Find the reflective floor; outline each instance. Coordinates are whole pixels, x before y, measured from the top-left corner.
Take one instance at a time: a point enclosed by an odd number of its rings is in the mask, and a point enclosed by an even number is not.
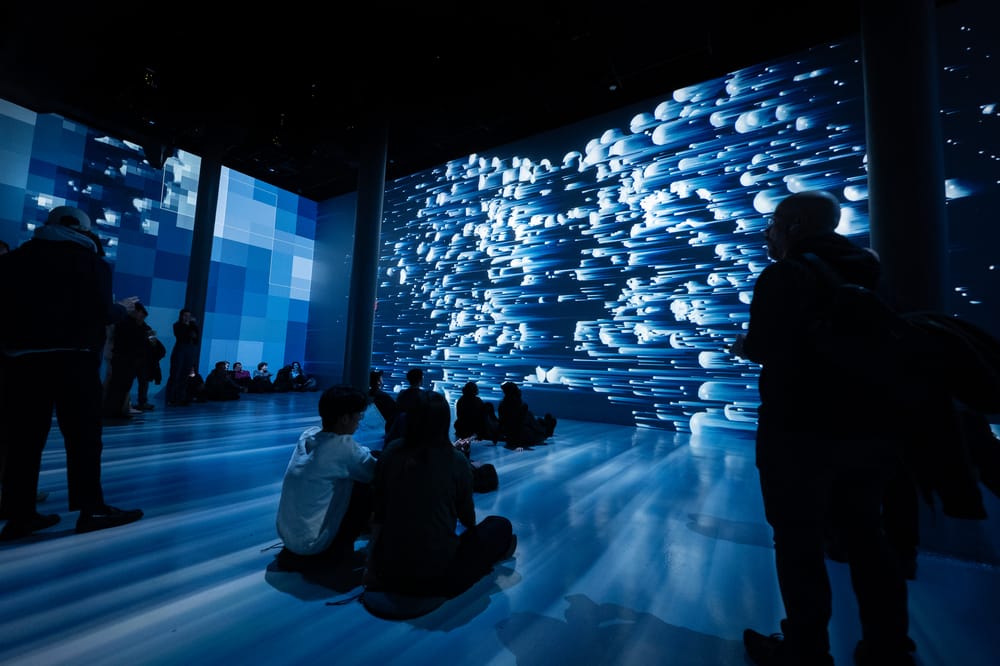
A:
[[[522,453],[475,443],[471,457],[499,468],[500,489],[476,496],[478,517],[496,513],[511,518],[519,539],[516,555],[466,593],[418,620],[395,622],[373,618],[356,599],[361,571],[319,581],[268,569],[280,544],[273,527],[282,474],[299,431],[316,423],[318,393],[245,396],[241,401],[154,410],[137,423],[105,428],[104,488],[111,505],[145,509],[146,517],[133,525],[81,535],[72,532],[76,515],[66,511],[64,451],[55,431],[46,450],[40,488],[51,493],[39,510],[61,513],[62,523],[25,541],[0,546],[0,664],[432,664],[549,666],[565,664],[706,665],[747,664],[740,638],[745,627],[773,633],[783,615],[774,572],[770,531],[764,520],[750,440],[738,435],[701,437],[561,419],[551,443]],[[918,663],[927,666],[993,666],[1000,662],[1000,571],[995,567],[946,556],[921,553],[918,580],[910,582],[911,635],[918,645]],[[847,664],[860,633],[846,565],[829,563],[835,606],[830,629],[836,663]],[[357,438],[378,447],[381,430],[377,413],[371,409]]]

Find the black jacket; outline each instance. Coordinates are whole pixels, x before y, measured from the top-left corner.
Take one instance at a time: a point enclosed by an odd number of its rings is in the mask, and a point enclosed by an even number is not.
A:
[[[185,323],[182,321],[175,321],[172,326],[176,344],[181,345],[193,345],[198,343],[200,331],[197,325],[193,323]]]
[[[750,320],[742,355],[762,365],[759,377],[760,409],[758,416],[758,438],[774,433],[807,433],[837,437],[886,434],[898,431],[898,421],[885,412],[885,405],[866,387],[847,377],[835,367],[823,364],[810,345],[810,327],[819,314],[827,288],[820,278],[799,256],[807,251],[818,255],[847,281],[876,290],[879,276],[879,264],[874,254],[842,236],[832,233],[802,241],[789,256],[766,267],[757,279],[750,307]]]
[[[106,327],[124,319],[127,314],[125,307],[114,302],[112,295],[112,268],[95,251],[75,242],[31,239],[16,249],[0,257],[0,299],[6,310],[0,321],[0,347],[9,353],[37,350],[72,349],[103,353],[106,336]]]
[[[492,405],[484,401],[477,395],[464,395],[456,401],[456,419],[454,423],[455,436],[460,439],[476,435],[479,439],[490,440],[499,438],[499,424]]]

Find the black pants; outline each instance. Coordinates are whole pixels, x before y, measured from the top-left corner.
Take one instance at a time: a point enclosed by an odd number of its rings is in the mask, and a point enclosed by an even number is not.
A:
[[[166,398],[167,402],[178,404],[190,401],[195,396],[188,395],[187,384],[188,377],[192,367],[197,368],[198,364],[198,349],[196,345],[190,344],[175,344],[170,357],[170,371],[166,389]]]
[[[105,416],[128,416],[130,405],[129,398],[132,386],[137,377],[142,359],[121,355],[113,355],[110,364],[110,373],[105,395],[103,411]]]
[[[8,417],[5,421],[5,438],[8,448],[2,488],[2,504],[12,519],[27,519],[34,514],[42,455],[51,426],[53,409],[65,443],[70,510],[96,510],[104,504],[101,482],[102,427],[101,415],[102,391],[99,353],[60,351],[24,355],[5,359],[7,378],[17,377],[17,390],[8,384],[5,398]]]
[[[507,518],[494,515],[486,517],[472,529],[462,533],[456,556],[446,576],[443,589],[444,596],[453,597],[460,594],[473,585],[491,570],[509,548],[513,533],[512,525]]]
[[[829,652],[828,624],[832,613],[832,595],[825,562],[824,533],[834,513],[845,541],[852,585],[858,603],[863,639],[889,651],[906,649],[908,625],[907,592],[904,576],[882,530],[881,509],[885,488],[893,472],[892,465],[863,465],[846,460],[846,456],[839,462],[805,465],[765,465],[760,468],[760,479],[767,521],[773,527],[777,576],[786,614],[781,627],[789,650],[804,660]]]
[[[373,507],[373,490],[371,484],[354,481],[351,497],[348,506],[339,526],[337,534],[331,544],[330,549],[343,552],[353,552],[354,543],[361,534],[369,528]]]
[[[472,586],[490,571],[501,559],[510,547],[513,531],[511,522],[505,517],[493,515],[486,517],[473,528],[462,533],[459,538],[459,545],[454,558],[443,576],[433,578],[411,579],[385,578],[376,564],[376,574],[379,578],[379,589],[417,596],[455,597]]]
[[[354,542],[369,525],[373,507],[373,495],[372,484],[355,481],[347,509],[342,519],[336,535],[330,545],[322,552],[309,555],[303,555],[292,552],[283,552],[281,564],[305,571],[319,571],[331,568],[341,563],[354,552]]]
[[[148,396],[150,381],[147,377],[140,375],[137,378],[137,404],[141,406],[149,403]]]

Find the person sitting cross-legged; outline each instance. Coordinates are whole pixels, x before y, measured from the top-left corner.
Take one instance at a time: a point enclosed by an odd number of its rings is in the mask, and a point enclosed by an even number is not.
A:
[[[479,390],[477,384],[473,381],[469,381],[462,387],[462,395],[456,403],[456,417],[454,425],[455,435],[459,440],[474,437],[480,440],[492,440],[495,444],[499,437],[499,423],[493,404],[482,400],[479,396]]]
[[[473,470],[466,457],[452,445],[449,437],[451,410],[446,398],[441,393],[424,391],[407,413],[405,437],[389,443],[379,458],[374,481],[374,509],[365,583],[368,590],[420,597],[456,597],[491,571],[494,565],[513,556],[517,541],[510,520],[498,515],[490,515],[477,523],[473,495]],[[459,536],[458,526],[465,528]]]
[[[419,404],[421,397],[425,391],[422,386],[425,372],[419,368],[411,368],[406,372],[407,387],[398,393],[395,399],[396,403],[396,414],[390,427],[386,432],[385,441],[389,442],[402,436],[405,431],[405,421],[407,412]]]
[[[237,361],[233,363],[232,369],[229,374],[234,382],[248,391],[250,391],[252,382],[251,373],[247,370],[244,369],[242,363]]]
[[[543,417],[536,417],[523,399],[521,390],[514,382],[506,381],[500,387],[504,395],[497,409],[499,424],[499,439],[505,440],[507,449],[522,449],[546,443],[547,439],[553,435],[557,419],[547,412]]]
[[[269,370],[269,363],[261,361],[257,364],[257,368],[254,370],[249,390],[252,393],[271,393],[275,391],[273,383],[272,374]]]
[[[215,401],[238,400],[241,394],[247,391],[246,387],[241,386],[230,376],[229,365],[228,361],[218,361],[213,369],[205,379],[205,399]]]
[[[291,385],[291,390],[296,391],[317,391],[317,380],[313,377],[305,372],[298,361],[293,361],[290,365],[289,377]]]
[[[336,385],[325,390],[318,401],[322,426],[310,426],[300,435],[284,475],[276,520],[277,531],[284,545],[276,558],[279,568],[289,571],[312,572],[330,571],[339,564],[349,561],[356,539],[368,527],[372,509],[372,482],[376,466],[376,458],[368,447],[359,444],[353,437],[368,406],[368,398],[364,393],[350,386]]]

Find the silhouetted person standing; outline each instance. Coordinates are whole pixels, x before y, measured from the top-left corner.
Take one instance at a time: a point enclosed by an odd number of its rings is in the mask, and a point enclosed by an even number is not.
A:
[[[383,388],[383,371],[370,369],[369,386],[369,397],[384,421],[384,433],[387,435],[390,431],[396,418],[398,410],[395,399]]]
[[[834,232],[841,214],[838,200],[826,192],[804,192],[791,195],[778,204],[765,233],[772,263],[757,278],[751,303],[748,332],[737,339],[732,352],[760,364],[756,457],[766,517],[773,530],[777,576],[786,616],[781,622],[782,635],[767,636],[747,628],[743,638],[748,655],[757,665],[833,665],[828,632],[833,603],[824,554],[824,535],[833,511],[841,517],[852,583],[859,608],[863,636],[854,653],[857,665],[912,665],[915,646],[909,638],[906,582],[880,528],[880,508],[885,487],[898,467],[900,423],[886,397],[857,377],[847,377],[842,368],[824,365],[810,345],[810,326],[816,322],[827,295],[821,280],[801,258],[807,251],[818,256],[848,282],[875,289],[880,271],[876,255]]]
[[[148,313],[143,303],[136,302],[128,316],[114,326],[112,349],[110,364],[110,374],[104,402],[103,416],[113,418],[130,418],[129,409],[131,388],[146,364],[150,346],[145,320]]]
[[[0,340],[7,376],[18,376],[17,390],[7,390],[4,397],[9,413],[17,416],[3,422],[3,439],[10,443],[3,482],[2,503],[9,519],[0,536],[0,540],[15,540],[58,523],[59,515],[40,515],[36,509],[36,496],[42,457],[54,411],[65,442],[70,510],[80,510],[75,531],[87,532],[125,524],[142,518],[142,510],[120,510],[105,503],[101,482],[102,426],[101,420],[102,386],[100,368],[107,326],[124,319],[135,298],[115,304],[112,297],[112,273],[86,213],[78,208],[63,206],[51,210],[44,226],[37,227],[31,240],[0,258],[0,299],[6,311],[0,322]]]
[[[187,380],[192,368],[198,368],[198,349],[200,338],[200,331],[197,325],[197,321],[189,309],[182,309],[172,327],[175,341],[170,358],[170,370],[166,389],[168,405],[184,405],[191,401],[192,397],[186,394]]]

